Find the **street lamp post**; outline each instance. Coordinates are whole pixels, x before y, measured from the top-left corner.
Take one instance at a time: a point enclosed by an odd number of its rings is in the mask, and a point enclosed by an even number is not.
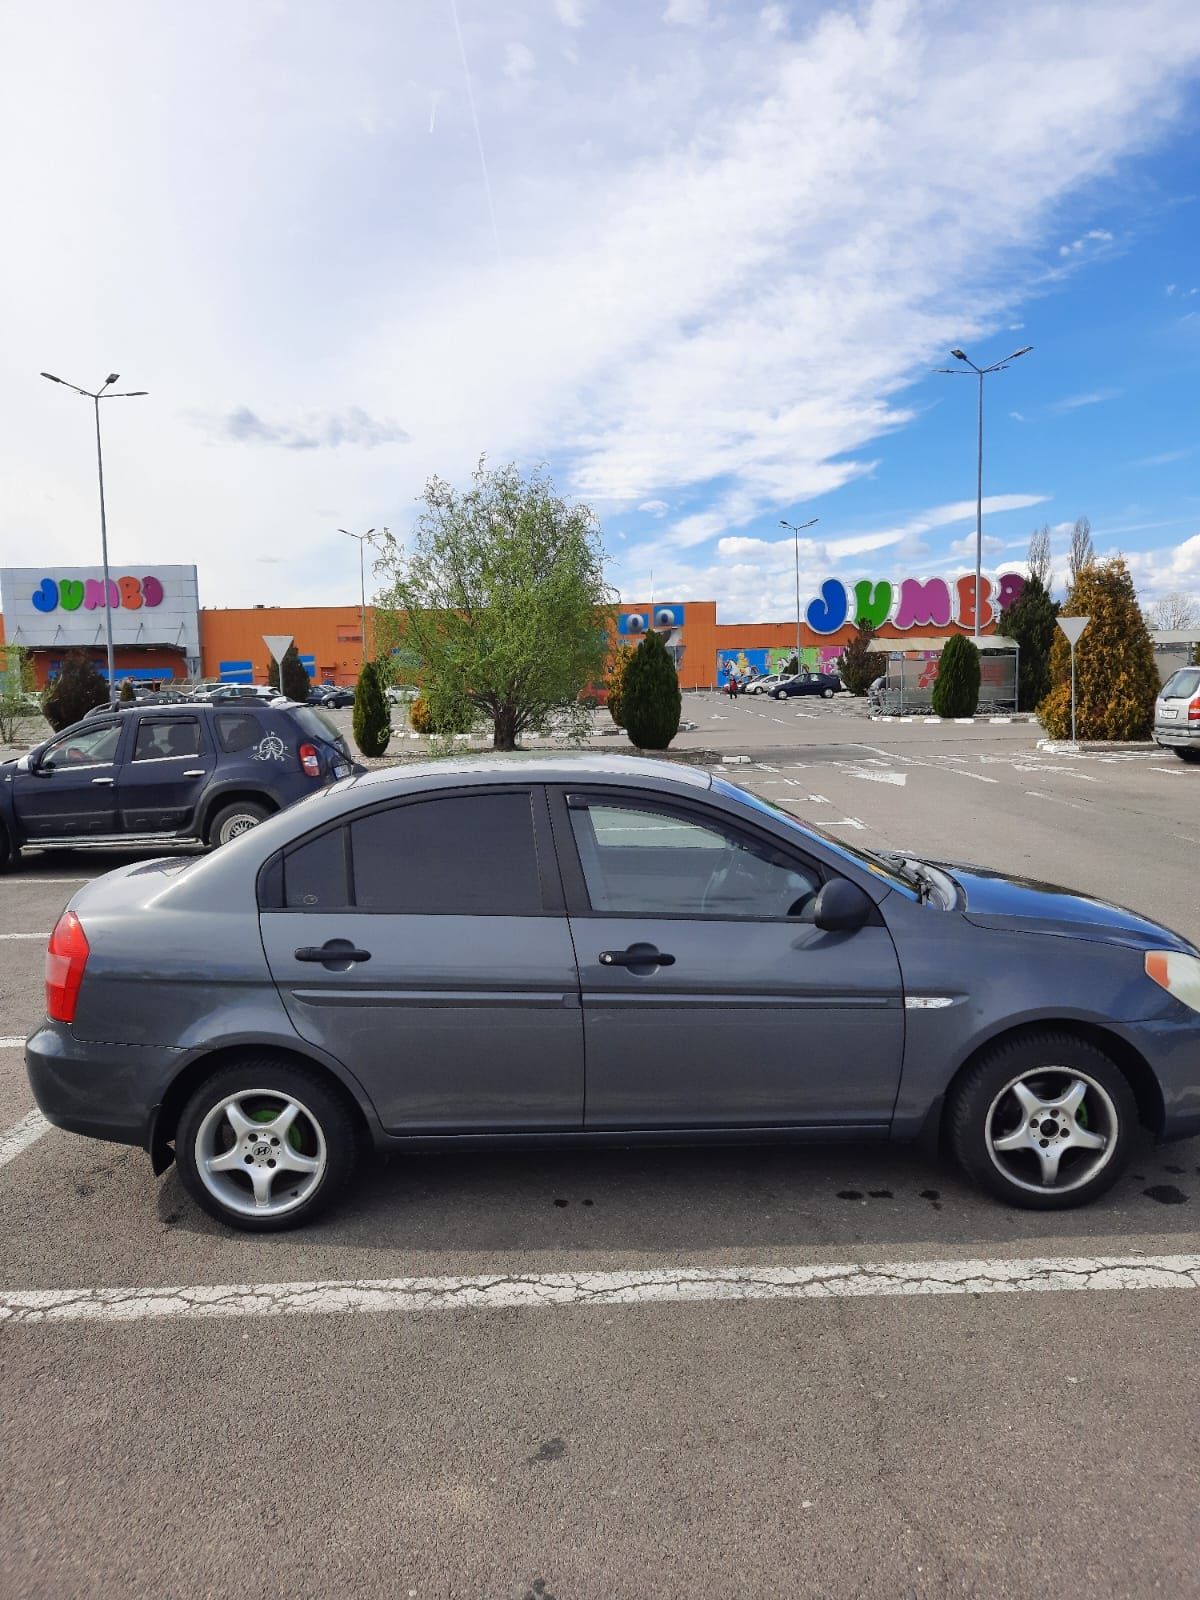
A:
[[[136,391],[105,393],[119,378],[119,374],[110,373],[99,391],[88,391],[47,372],[41,372],[41,376],[93,400],[94,404],[99,490],[107,664],[110,708],[116,704],[115,671],[106,521],[99,405],[101,399],[137,397],[146,395],[149,391]]]
[[[795,563],[796,630],[796,670],[798,674],[801,667],[801,617],[799,559],[799,534],[817,523],[820,518],[814,518],[804,524],[796,526],[781,518],[780,526],[788,529],[794,533]]]
[[[375,531],[373,527],[362,534],[355,534],[340,527],[338,531],[356,540],[359,546],[360,560],[360,616],[361,650],[360,669],[367,659],[367,640],[365,620],[365,584],[364,547]]]
[[[974,635],[977,640],[981,631],[981,609],[980,598],[982,570],[982,485],[984,377],[1003,370],[1014,360],[1032,350],[1033,346],[1026,346],[1015,351],[1001,360],[983,368],[976,365],[961,348],[951,349],[951,355],[976,374],[978,379],[977,491],[975,600],[974,607]],[[966,375],[963,367],[952,369],[935,369],[936,373],[948,375]]]

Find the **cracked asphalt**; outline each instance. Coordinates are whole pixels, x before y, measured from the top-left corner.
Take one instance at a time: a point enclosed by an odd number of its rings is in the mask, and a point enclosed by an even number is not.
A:
[[[1200,1342],[1200,1143],[1142,1150],[1112,1195],[1086,1211],[1053,1215],[1004,1211],[916,1152],[869,1148],[628,1151],[387,1159],[363,1171],[342,1209],[306,1233],[265,1239],[229,1235],[190,1205],[173,1171],[155,1181],[142,1153],[48,1132],[0,1167],[0,1358],[4,1596],[325,1595],[513,1597],[776,1596],[1181,1596],[1200,1593],[1200,1462],[1194,1393]],[[1064,758],[1036,751],[1037,728],[893,726],[823,707],[807,719],[696,696],[690,760],[749,754],[725,774],[847,835],[1039,874],[1140,908],[1200,938],[1200,898],[1189,845],[1200,842],[1200,772],[1159,753]],[[45,934],[81,876],[115,863],[59,854],[0,881],[0,931]],[[0,941],[0,1041],[24,1035],[40,1014],[41,942]],[[32,1109],[16,1046],[0,1042],[0,1135]]]

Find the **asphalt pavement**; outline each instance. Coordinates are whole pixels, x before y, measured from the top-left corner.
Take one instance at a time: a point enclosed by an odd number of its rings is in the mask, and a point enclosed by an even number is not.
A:
[[[40,1016],[44,939],[78,882],[116,861],[65,853],[28,860],[0,889],[0,1291],[28,1308],[40,1293],[70,1291],[51,1321],[12,1315],[0,1328],[4,1478],[0,1594],[17,1596],[164,1595],[599,1596],[1183,1596],[1200,1592],[1200,1451],[1196,1436],[1197,1296],[1164,1269],[1087,1277],[1097,1259],[1200,1261],[1200,1142],[1142,1150],[1113,1193],[1089,1209],[1055,1215],[1009,1211],[978,1195],[950,1168],[903,1149],[867,1147],[499,1154],[375,1161],[332,1215],[306,1232],[263,1239],[228,1233],[190,1203],[173,1170],[156,1180],[143,1153],[40,1129],[24,1079],[19,1041]],[[1132,905],[1200,939],[1200,770],[1161,752],[1046,753],[1029,724],[881,724],[840,702],[785,706],[690,695],[680,753],[840,836],[1025,872]],[[814,1290],[761,1299],[746,1287],[811,1274]]]

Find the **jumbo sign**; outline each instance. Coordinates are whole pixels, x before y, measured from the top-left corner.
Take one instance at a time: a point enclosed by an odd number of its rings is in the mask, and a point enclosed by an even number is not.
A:
[[[61,607],[66,612],[101,609],[105,607],[105,586],[103,580],[91,578],[79,579],[64,577],[57,580],[45,575],[30,598],[34,608],[45,615]],[[108,581],[108,604],[111,609],[137,610],[143,607],[158,607],[164,600],[164,588],[159,578],[149,575],[141,577],[125,575]]]
[[[898,629],[943,628],[955,621],[962,628],[974,629],[976,622],[975,577],[971,575],[958,578],[952,585],[942,578],[921,579],[906,577],[897,582],[864,580],[849,587],[834,577],[823,581],[819,595],[809,601],[804,617],[810,629],[818,635],[832,635],[849,623],[866,621],[876,628],[889,621]],[[987,627],[1018,599],[1026,583],[1023,575],[1004,572],[994,584],[985,576],[980,581],[980,628]]]

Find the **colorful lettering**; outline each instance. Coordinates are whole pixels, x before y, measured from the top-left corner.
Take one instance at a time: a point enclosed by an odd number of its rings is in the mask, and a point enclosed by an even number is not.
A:
[[[59,594],[57,583],[49,577],[45,577],[31,598],[33,606],[41,612],[46,613],[52,612],[58,606]]]
[[[64,610],[71,612],[78,610],[84,600],[84,585],[81,580],[65,578],[60,581],[59,588],[59,601]]]
[[[844,585],[836,579],[826,579],[821,588],[821,596],[810,601],[805,614],[808,625],[815,633],[830,634],[839,630],[847,621],[848,607],[847,595]]]
[[[161,582],[156,576],[148,575],[143,577],[141,585],[142,593],[145,604],[149,607],[155,607],[162,603],[164,596],[164,590]]]
[[[120,593],[120,604],[127,609],[132,610],[140,609],[143,603],[142,590],[142,585],[136,577],[124,576],[117,581]]]
[[[975,578],[969,575],[956,580],[959,600],[959,613],[958,620],[961,627],[974,629],[976,621],[975,600]],[[986,577],[981,577],[981,628],[990,622],[994,622],[998,613],[991,599],[992,589],[990,582]]]
[[[1026,580],[1023,575],[1016,573],[1005,573],[1000,576],[998,597],[1000,610],[1004,612],[1020,598],[1026,585]]]
[[[877,629],[889,618],[894,591],[890,582],[873,583],[865,579],[855,584],[854,589],[855,597],[854,622],[865,621]]]
[[[84,607],[89,610],[103,609],[105,605],[105,587],[102,580],[86,579],[85,586]],[[110,578],[108,585],[108,607],[115,610],[120,604],[120,597],[116,582]]]
[[[908,578],[902,580],[900,603],[895,620],[896,628],[906,629],[916,626],[948,626],[951,619],[951,598],[948,585],[940,577],[924,581]]]

